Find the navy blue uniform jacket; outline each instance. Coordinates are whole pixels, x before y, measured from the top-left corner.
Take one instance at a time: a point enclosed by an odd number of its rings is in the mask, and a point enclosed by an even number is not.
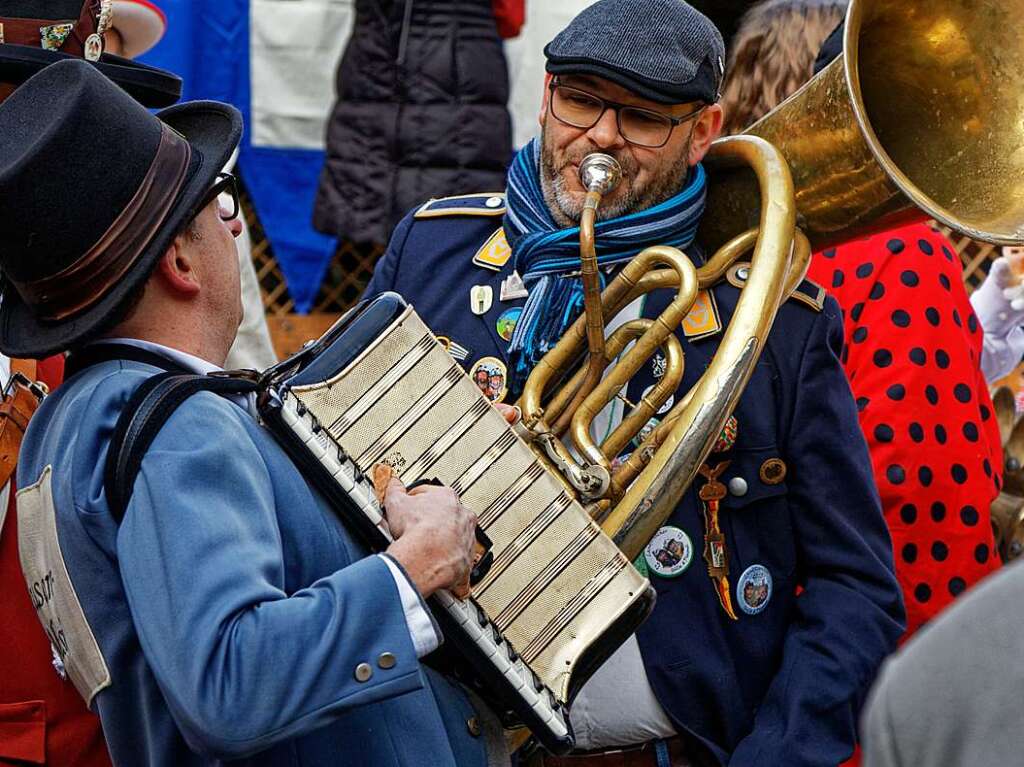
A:
[[[770,603],[755,615],[736,607],[737,621],[730,620],[719,605],[701,556],[704,533],[701,505],[694,487],[686,494],[667,524],[686,530],[697,552],[692,565],[680,577],[664,578],[650,572],[659,597],[653,614],[637,633],[648,678],[659,701],[678,727],[701,739],[725,765],[836,766],[852,753],[859,708],[882,660],[894,647],[904,624],[904,609],[893,571],[892,552],[854,402],[839,360],[842,342],[840,309],[834,300],[788,301],[780,308],[771,336],[737,409],[738,437],[723,482],[741,476],[748,486],[744,495],[728,494],[719,520],[728,545],[733,602],[738,578],[750,565],[763,565],[773,577]],[[474,256],[502,223],[503,202],[497,194],[434,201],[402,220],[377,267],[366,295],[392,290],[403,295],[438,336],[446,336],[465,350],[465,368],[486,355],[506,360],[507,343],[496,328],[500,315],[525,300],[499,301],[501,283],[512,271],[511,258],[496,271],[474,264]],[[679,334],[687,359],[681,392],[693,385],[716,350],[722,333],[691,342]],[[723,324],[731,317],[740,291],[725,281],[712,290]],[[470,290],[475,284],[493,287],[493,306],[480,317],[470,311]],[[654,380],[654,362],[648,362],[629,386],[628,399],[634,402]],[[781,459],[787,465],[784,480],[773,485],[761,479],[761,467],[768,459]],[[649,296],[642,315],[653,318],[671,300],[669,291]]]

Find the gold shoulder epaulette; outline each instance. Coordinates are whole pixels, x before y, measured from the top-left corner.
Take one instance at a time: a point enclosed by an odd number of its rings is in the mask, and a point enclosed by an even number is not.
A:
[[[420,207],[414,214],[415,219],[460,215],[481,216],[502,216],[505,212],[505,192],[494,192],[455,196],[435,199],[431,199]]]
[[[827,293],[824,288],[811,280],[805,278],[789,295],[788,300],[794,300],[804,304],[818,312],[822,311]],[[726,272],[726,280],[735,287],[740,288],[744,287],[749,274],[750,262],[737,262]]]

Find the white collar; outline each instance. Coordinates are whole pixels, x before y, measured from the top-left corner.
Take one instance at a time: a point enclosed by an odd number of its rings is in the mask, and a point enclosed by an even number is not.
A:
[[[160,344],[135,338],[102,338],[93,343],[112,343],[132,346],[146,350],[167,358],[189,371],[202,375],[224,369],[201,358],[180,350]]]

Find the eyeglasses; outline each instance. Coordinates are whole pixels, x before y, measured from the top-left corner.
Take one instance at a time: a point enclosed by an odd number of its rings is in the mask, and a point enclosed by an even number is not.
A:
[[[613,102],[579,89],[564,85],[554,79],[550,85],[550,109],[554,117],[564,124],[581,129],[590,129],[599,122],[608,109],[615,110],[619,134],[629,143],[648,148],[660,148],[667,143],[675,126],[692,119],[705,109],[706,104],[681,117],[674,117],[663,113],[634,106]]]
[[[230,197],[230,204],[227,208],[223,203],[219,203],[219,215],[222,221],[231,221],[237,217],[240,210],[239,197],[236,178],[233,174],[224,172],[219,174],[215,183],[209,190],[195,210],[195,217],[212,202],[219,198],[221,194],[227,193]]]

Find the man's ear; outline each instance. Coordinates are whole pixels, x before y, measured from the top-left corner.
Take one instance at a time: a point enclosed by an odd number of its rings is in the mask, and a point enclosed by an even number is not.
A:
[[[719,137],[723,122],[723,111],[721,105],[716,103],[708,106],[701,112],[692,130],[690,146],[689,163],[692,167],[699,163],[708,152],[713,141]]]
[[[547,113],[549,101],[550,85],[553,75],[549,73],[545,75],[542,93],[542,98],[538,121],[541,127],[543,128],[545,118]]]
[[[200,287],[199,279],[196,272],[190,232],[186,230],[177,236],[162,257],[157,267],[157,272],[166,288],[169,292],[181,298],[190,298],[198,294]]]

